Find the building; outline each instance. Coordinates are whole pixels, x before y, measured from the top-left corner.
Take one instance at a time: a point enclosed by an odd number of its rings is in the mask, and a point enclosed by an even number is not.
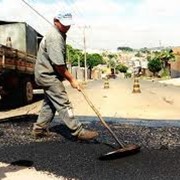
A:
[[[172,49],[175,56],[175,61],[171,62],[170,61],[171,73],[171,77],[174,78],[180,77],[180,47],[176,47]]]

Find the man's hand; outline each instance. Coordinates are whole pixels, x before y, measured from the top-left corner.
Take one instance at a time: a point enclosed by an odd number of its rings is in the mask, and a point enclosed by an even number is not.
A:
[[[68,70],[65,65],[55,65],[54,67],[57,72],[64,78],[68,80],[73,88],[75,88],[79,91],[81,91],[81,86],[78,82]]]
[[[76,90],[81,91],[82,88],[78,81],[75,79],[73,79],[70,83],[72,87],[78,89]]]

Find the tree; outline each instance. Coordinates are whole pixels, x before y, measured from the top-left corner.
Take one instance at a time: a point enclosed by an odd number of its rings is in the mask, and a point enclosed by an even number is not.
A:
[[[101,55],[97,53],[92,53],[94,54],[87,54],[87,66],[89,70],[90,68],[90,75],[91,73],[92,69],[95,65],[96,66],[100,64],[104,64],[104,63],[103,59]]]
[[[74,49],[71,45],[67,45],[67,62],[71,63],[72,67],[73,66],[81,65],[79,66],[84,67],[85,65],[84,58],[84,54],[82,50],[78,49]],[[90,54],[87,53],[86,56],[87,67],[90,69],[90,74],[91,72],[93,67],[98,65],[99,64],[105,64],[104,60],[103,62],[103,57],[99,54],[98,53]]]
[[[106,53],[106,57],[102,58],[106,61],[105,62],[109,68],[115,68],[117,63],[117,60],[119,55],[118,55],[115,53]]]
[[[152,54],[150,59],[154,59],[152,58],[159,59],[161,62],[163,71],[167,73],[164,73],[169,75],[170,73],[170,66],[169,61],[174,60],[175,58],[172,50],[168,49],[163,49],[162,51],[158,52],[159,51],[152,53],[154,54]]]
[[[123,64],[119,64],[116,68],[116,70],[117,70],[123,73],[126,73],[128,69],[128,67]]]
[[[169,62],[170,60],[174,60],[175,58],[175,57],[172,50],[165,50],[161,51],[161,53],[159,55],[160,60],[161,59],[163,66],[163,70],[168,72],[169,75],[170,73],[170,66]]]
[[[128,51],[132,52],[134,50],[132,48],[128,47],[118,47],[117,50]]]
[[[80,62],[80,66],[84,65],[83,64],[84,58],[84,54],[83,56],[82,50],[78,49],[74,49],[72,46],[68,45],[67,46],[67,62],[71,63],[72,66],[76,66],[78,65],[78,61]]]
[[[160,59],[158,58],[155,58],[151,59],[148,63],[148,68],[153,74],[153,76],[157,76],[156,75],[162,68],[162,63]]]
[[[135,55],[135,57],[143,57],[140,51],[138,51]]]
[[[150,52],[147,47],[143,47],[145,48],[141,48],[140,51],[140,52],[148,54],[150,54]]]

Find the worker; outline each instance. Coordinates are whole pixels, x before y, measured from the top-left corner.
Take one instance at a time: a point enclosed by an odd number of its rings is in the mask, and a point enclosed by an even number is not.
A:
[[[47,137],[52,135],[52,132],[49,132],[49,126],[53,119],[57,110],[59,118],[63,120],[73,136],[81,140],[90,140],[95,139],[98,135],[97,131],[92,131],[84,128],[82,123],[74,116],[72,104],[68,98],[66,90],[63,82],[65,79],[68,80],[71,86],[79,91],[81,90],[80,84],[78,82],[68,70],[66,66],[66,34],[70,28],[72,24],[72,16],[71,12],[60,11],[54,18],[54,26],[50,30],[43,38],[40,44],[36,62],[35,67],[35,80],[37,84],[43,88],[44,92],[44,99],[41,110],[36,123],[34,123],[32,133],[35,138]]]

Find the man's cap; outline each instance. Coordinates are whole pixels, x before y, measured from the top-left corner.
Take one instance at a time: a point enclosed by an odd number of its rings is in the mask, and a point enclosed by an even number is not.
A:
[[[73,24],[72,16],[71,12],[67,11],[60,11],[60,13],[59,11],[55,17],[55,19],[59,20],[61,24],[65,25],[63,26],[68,26]]]

